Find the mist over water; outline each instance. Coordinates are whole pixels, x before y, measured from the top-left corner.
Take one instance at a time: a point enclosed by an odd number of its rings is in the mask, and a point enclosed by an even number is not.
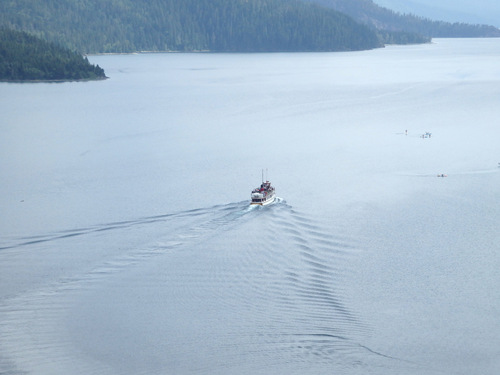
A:
[[[351,53],[249,54],[149,54],[89,57],[105,69],[110,79],[102,82],[51,84],[0,84],[0,176],[0,374],[410,374],[499,374],[500,358],[498,351],[500,298],[499,205],[500,84],[499,39],[437,40],[432,44]],[[249,207],[250,191],[260,184],[262,168],[266,169],[279,198],[269,207]]]

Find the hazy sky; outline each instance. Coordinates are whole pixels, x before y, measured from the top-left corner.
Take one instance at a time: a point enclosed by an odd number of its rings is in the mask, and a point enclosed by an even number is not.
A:
[[[380,5],[396,11],[415,14],[438,20],[443,20],[453,22],[484,23],[500,27],[500,0],[409,0],[405,1],[397,0],[374,0],[374,2]]]

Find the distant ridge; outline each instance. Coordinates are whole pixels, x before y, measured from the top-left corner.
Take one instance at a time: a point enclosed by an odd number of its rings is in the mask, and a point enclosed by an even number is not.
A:
[[[375,4],[372,0],[304,0],[347,14],[357,21],[373,27],[378,30],[399,31],[419,34],[430,38],[437,37],[449,38],[462,37],[500,37],[500,29],[493,26],[485,25],[473,25],[465,23],[452,23],[441,21],[436,21],[410,14],[401,14]]]

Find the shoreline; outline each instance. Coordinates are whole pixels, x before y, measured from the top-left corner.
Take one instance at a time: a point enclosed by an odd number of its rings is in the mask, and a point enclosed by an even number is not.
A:
[[[49,79],[45,80],[41,79],[37,80],[16,80],[0,79],[0,83],[55,83],[76,82],[80,82],[99,81],[106,80],[110,78],[106,76],[104,77],[95,78],[75,79]]]

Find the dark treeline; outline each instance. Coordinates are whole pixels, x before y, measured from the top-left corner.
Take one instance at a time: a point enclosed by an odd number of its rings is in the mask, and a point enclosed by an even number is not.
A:
[[[500,30],[494,26],[482,25],[474,25],[463,23],[452,23],[441,21],[434,21],[421,17],[413,15],[402,15],[399,23],[394,22],[395,28],[407,30],[411,32],[416,32],[427,36],[439,38],[455,38],[500,37]]]
[[[5,81],[48,80],[81,80],[105,78],[104,70],[98,66],[91,65],[88,60],[79,54],[72,51],[23,32],[0,28],[0,80]]]
[[[378,30],[393,31],[399,31],[407,33],[414,33],[431,38],[436,37],[450,38],[459,37],[500,37],[500,30],[494,26],[482,25],[474,25],[463,23],[452,23],[441,21],[434,21],[426,18],[408,14],[401,14],[377,5],[371,0],[306,0],[349,15],[359,22],[372,26]]]
[[[90,0],[83,1],[65,0],[17,0],[0,2],[0,25],[29,32],[83,53],[153,51],[216,51],[237,52],[298,51],[341,51],[370,49],[381,47],[388,37],[396,42],[423,42],[427,39],[404,33],[390,33],[378,34],[371,28],[356,22],[350,17],[337,11],[302,1],[294,0]]]

